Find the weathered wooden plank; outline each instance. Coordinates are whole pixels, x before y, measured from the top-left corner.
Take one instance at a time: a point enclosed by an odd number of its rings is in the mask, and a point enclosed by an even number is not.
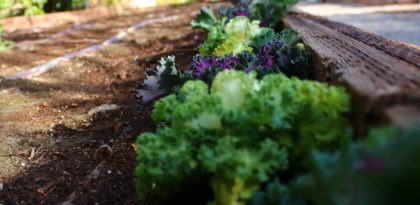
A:
[[[303,38],[304,42],[312,52],[316,76],[317,80],[334,84],[344,85],[353,95],[353,109],[355,126],[357,135],[361,136],[367,125],[372,122],[371,119],[375,121],[381,121],[379,113],[386,107],[400,103],[418,105],[420,101],[420,48],[386,39],[375,34],[369,33],[353,27],[330,21],[326,19],[299,12],[290,12],[283,20],[286,25],[299,31]]]
[[[374,33],[360,29],[356,27],[342,23],[338,22],[331,21],[325,18],[315,16],[311,15],[306,15],[302,13],[297,12],[293,12],[289,14],[299,15],[312,20],[331,29],[344,34],[364,43],[379,50],[381,50],[394,57],[398,58],[411,64],[415,66],[420,70],[420,47],[416,45],[401,42],[383,37]]]
[[[419,0],[321,0],[321,2],[325,2],[338,3],[336,2],[343,3],[355,3],[372,4],[380,5],[387,4],[400,4],[415,3],[419,3]]]

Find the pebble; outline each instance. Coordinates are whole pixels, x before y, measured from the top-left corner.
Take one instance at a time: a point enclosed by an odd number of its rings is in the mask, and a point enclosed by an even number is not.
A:
[[[101,145],[98,149],[96,153],[96,156],[97,160],[101,161],[102,160],[106,160],[111,158],[113,154],[113,150],[112,149],[109,145],[105,144],[103,145]]]

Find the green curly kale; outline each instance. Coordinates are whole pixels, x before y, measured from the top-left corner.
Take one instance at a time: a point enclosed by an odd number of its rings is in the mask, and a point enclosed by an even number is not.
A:
[[[197,15],[195,20],[191,22],[191,26],[194,28],[201,28],[205,30],[210,31],[212,27],[214,27],[218,22],[218,20],[210,7],[203,7],[200,9],[200,13],[198,14]]]
[[[313,150],[309,157],[309,162],[306,173],[297,176],[287,185],[276,181],[270,182],[265,191],[260,191],[255,194],[248,204],[257,205],[273,204],[278,205],[348,205],[352,204],[371,205],[416,204],[420,201],[418,193],[420,189],[420,167],[416,160],[420,155],[420,129],[416,128],[406,130],[402,132],[392,127],[375,129],[363,140],[354,142],[350,139],[346,139],[340,147],[334,152],[325,152]]]
[[[223,56],[229,54],[235,55],[241,52],[246,50],[251,52],[252,48],[248,45],[251,38],[259,34],[264,28],[259,27],[259,21],[250,21],[249,18],[243,16],[239,16],[230,20],[226,25],[224,30],[228,38],[220,45],[215,49],[214,54],[218,56]]]
[[[260,188],[260,184],[267,181],[278,172],[287,168],[289,152],[294,155],[302,153],[305,148],[320,147],[336,142],[341,136],[345,136],[349,125],[341,115],[349,110],[349,98],[343,89],[314,82],[288,78],[282,74],[268,75],[261,80],[256,79],[256,73],[246,73],[233,70],[225,70],[218,74],[210,87],[202,81],[188,81],[182,87],[178,95],[172,94],[157,102],[151,116],[160,128],[154,133],[146,133],[139,136],[137,155],[138,165],[135,172],[137,177],[136,185],[141,197],[145,197],[149,190],[153,187],[164,197],[172,194],[182,182],[188,181],[193,175],[200,174],[209,178],[214,195],[214,200],[211,204],[220,205],[241,204]],[[301,152],[290,151],[295,149]]]
[[[200,54],[205,55],[209,55],[214,54],[218,56],[223,56],[228,54],[235,55],[243,51],[252,51],[252,47],[250,47],[250,40],[264,30],[269,28],[261,28],[259,25],[259,21],[250,21],[249,18],[243,16],[239,16],[232,19],[225,25],[220,23],[215,26],[209,27],[208,30],[209,31],[208,38],[203,44],[200,50]]]
[[[227,36],[224,30],[224,28],[228,19],[224,17],[217,19],[210,7],[202,7],[199,14],[196,16],[195,20],[190,23],[193,28],[200,28],[205,30],[210,33],[208,33],[208,40],[202,44],[200,48],[200,52],[204,55],[208,55],[212,54],[217,47],[226,40]]]
[[[282,18],[286,13],[290,7],[298,2],[297,0],[257,0],[253,1],[249,6],[249,11],[251,15],[251,19],[257,19],[261,22],[261,26],[267,27],[276,28],[278,27]]]

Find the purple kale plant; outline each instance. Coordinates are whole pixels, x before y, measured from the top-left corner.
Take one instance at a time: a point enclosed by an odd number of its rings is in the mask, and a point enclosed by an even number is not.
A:
[[[250,0],[240,0],[238,1],[232,1],[232,2],[234,6],[232,7],[222,7],[224,6],[219,7],[218,12],[220,16],[225,17],[228,19],[230,19],[240,16],[250,17],[249,4],[250,6],[251,2]]]
[[[207,56],[195,55],[192,62],[190,65],[190,70],[193,74],[193,75],[197,77],[201,75],[204,71],[206,69],[217,64],[217,61],[216,56],[212,55]]]

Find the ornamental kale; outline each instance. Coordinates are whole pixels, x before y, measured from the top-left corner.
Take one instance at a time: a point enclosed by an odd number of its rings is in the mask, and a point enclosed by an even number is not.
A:
[[[160,194],[167,196],[171,195],[183,181],[187,180],[198,174],[210,179],[209,183],[213,189],[214,197],[212,204],[222,205],[241,204],[259,189],[261,183],[266,182],[279,171],[297,162],[292,161],[288,162],[288,156],[304,154],[303,150],[315,147],[322,148],[335,142],[342,136],[348,136],[348,123],[341,115],[349,110],[349,98],[341,88],[331,87],[316,82],[299,80],[294,78],[290,79],[281,74],[265,76],[262,80],[258,80],[253,72],[248,74],[233,70],[225,70],[218,74],[210,87],[202,81],[187,81],[180,90],[179,95],[173,94],[162,99],[156,103],[152,114],[153,120],[161,126],[155,133],[146,133],[139,136],[137,153],[138,165],[135,172],[137,177],[136,185],[141,197],[145,197],[149,189],[155,187]]]
[[[206,56],[196,55],[195,57],[194,55],[193,61],[190,65],[190,70],[192,71],[195,76],[199,76],[200,74],[204,72],[204,70],[208,68],[209,67],[217,65],[218,63],[216,56]]]
[[[418,192],[420,188],[420,165],[413,160],[420,158],[420,130],[416,128],[398,133],[396,129],[390,128],[373,131],[364,141],[352,142],[348,138],[336,152],[328,153],[314,150],[310,156],[307,174],[300,175],[287,185],[275,181],[269,184],[266,190],[255,194],[249,204],[256,205],[270,204],[283,205],[307,205],[311,204],[318,205],[348,205],[352,204],[371,205],[416,204],[420,199]]]
[[[197,15],[195,20],[190,24],[194,28],[200,28],[205,30],[210,33],[208,33],[208,40],[201,45],[200,49],[200,53],[209,54],[213,53],[217,46],[223,43],[227,37],[224,31],[224,28],[227,21],[225,17],[217,19],[210,7],[202,7],[199,14]]]
[[[209,55],[214,54],[218,56],[223,56],[228,54],[235,55],[245,50],[252,51],[252,47],[249,46],[250,40],[255,36],[259,34],[263,29],[259,27],[259,21],[254,21],[250,22],[249,18],[242,16],[238,16],[231,20],[225,25],[219,24],[210,28],[209,29],[208,39],[204,42],[199,51],[203,55]]]
[[[230,7],[220,7],[218,10],[219,15],[228,19],[232,19],[238,16],[244,16],[248,17],[252,20],[258,20],[261,24],[261,26],[273,28],[278,28],[282,17],[286,14],[287,11],[290,7],[298,2],[297,0],[231,0],[234,6]]]
[[[191,22],[191,26],[194,28],[201,28],[209,32],[213,26],[214,28],[214,26],[219,23],[211,8],[209,7],[202,7],[199,14],[197,15],[195,20]]]
[[[199,50],[200,53],[204,55],[209,55],[213,53],[214,53],[215,49],[223,43],[227,38],[227,36],[225,32],[224,31],[224,26],[214,26],[216,27],[212,27],[208,34],[207,39],[200,47]]]
[[[229,54],[235,55],[245,50],[252,52],[252,47],[249,46],[249,40],[260,33],[264,29],[259,27],[259,21],[254,21],[250,22],[249,18],[242,16],[238,16],[228,22],[225,27],[225,32],[227,36],[226,40],[214,50],[214,55],[221,56]]]
[[[252,53],[246,50],[239,53],[235,56],[196,55],[189,67],[189,71],[185,72],[175,67],[174,57],[161,58],[161,64],[156,71],[152,69],[146,69],[147,80],[140,84],[138,95],[139,101],[139,107],[141,108],[146,104],[160,96],[168,94],[178,90],[186,80],[193,79],[198,79],[210,84],[218,73],[223,70],[233,69],[245,72],[256,71],[259,79],[268,74],[275,73],[285,73],[288,77],[295,76],[304,79],[312,79],[313,74],[310,67],[308,55],[304,47],[300,42],[300,37],[296,31],[287,28],[277,35],[272,29],[263,29],[260,34],[251,39],[250,43],[254,52]]]
[[[202,56],[198,54],[194,56],[193,61],[190,65],[190,72],[192,72],[193,73],[195,78],[203,81],[209,84],[212,82],[217,73],[223,70],[236,69],[241,63],[238,59],[237,57],[218,57],[213,55],[207,56]]]
[[[277,36],[274,32],[265,32],[265,35],[260,35],[250,41],[256,46],[253,48],[254,52],[243,51],[235,56],[219,57],[212,55],[206,56],[196,55],[190,67],[190,71],[194,73],[194,78],[210,83],[216,74],[222,70],[231,69],[247,72],[256,71],[259,78],[271,73],[283,73],[290,77],[293,76],[299,77],[303,79],[312,79],[312,74],[309,62],[309,58],[303,44],[299,43],[300,38],[296,31],[287,29]],[[261,39],[267,40],[264,43]]]
[[[261,22],[261,26],[273,28],[278,28],[279,25],[282,17],[286,14],[287,11],[290,7],[298,2],[297,0],[256,0],[251,4],[249,6],[249,11],[251,15],[251,19],[255,20],[259,20]]]
[[[228,19],[231,19],[235,17],[240,16],[250,17],[249,9],[248,8],[251,2],[251,0],[240,0],[236,2],[231,2],[235,5],[231,7],[226,7],[222,6],[218,8],[218,12],[220,16],[225,17]]]
[[[293,76],[299,77],[305,79],[313,79],[313,71],[310,65],[309,55],[301,41],[301,37],[297,31],[290,29],[285,29],[280,33],[276,33],[271,29],[266,29],[251,40],[251,44],[253,47],[258,49],[258,53],[262,62],[265,62],[265,67],[275,66],[275,71],[283,73],[290,77]],[[272,73],[270,69],[265,72]]]
[[[137,91],[138,104],[139,108],[143,108],[147,104],[161,96],[169,94],[178,90],[182,84],[188,80],[192,79],[192,75],[188,72],[184,72],[176,68],[175,63],[175,56],[169,56],[165,58],[162,58],[159,62],[160,64],[157,68],[157,70],[154,70],[148,67],[145,71],[146,78],[143,82],[139,84]]]

